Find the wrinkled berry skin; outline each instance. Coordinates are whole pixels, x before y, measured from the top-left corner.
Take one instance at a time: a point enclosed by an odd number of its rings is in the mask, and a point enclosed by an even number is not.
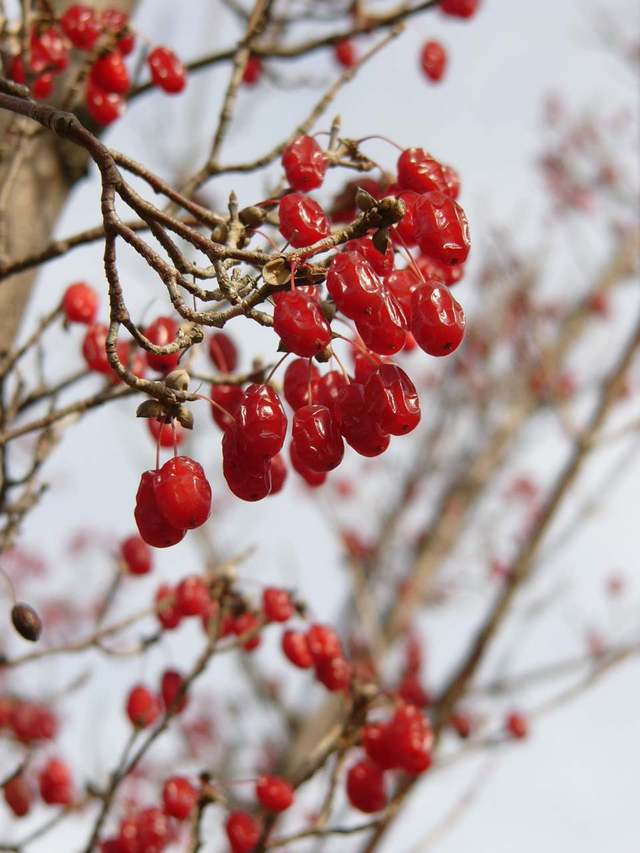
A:
[[[441,0],[440,9],[446,15],[466,19],[470,18],[476,14],[480,5],[480,0]]]
[[[160,469],[154,479],[155,498],[158,508],[168,523],[181,529],[193,529],[202,525],[210,516],[212,494],[210,486],[200,464],[186,456],[178,456],[167,461]]]
[[[446,192],[447,188],[446,178],[441,163],[421,148],[411,148],[403,151],[398,158],[397,165],[398,182],[403,189],[412,190],[420,194],[434,192]]]
[[[294,411],[305,405],[317,401],[318,390],[320,375],[318,369],[310,360],[299,358],[290,362],[285,372],[283,387],[285,399]]]
[[[285,348],[301,357],[311,357],[317,354],[331,342],[331,330],[321,310],[315,300],[305,293],[298,291],[290,291],[276,295],[273,322],[274,331],[278,334]]]
[[[307,136],[300,136],[286,147],[282,156],[282,163],[288,182],[293,189],[302,192],[307,192],[322,185],[328,166],[328,159],[314,138]]]
[[[465,329],[465,316],[462,308],[445,285],[436,280],[435,286],[431,280],[414,292],[412,299],[412,320],[411,331],[419,347],[428,354],[435,356],[445,356],[456,350],[463,340]]]
[[[381,364],[368,380],[365,387],[365,397],[367,410],[383,432],[394,435],[403,435],[409,433],[418,425],[421,416],[419,399],[415,387],[405,372],[394,364]]]
[[[453,199],[440,191],[424,194],[417,202],[415,208],[418,242],[422,251],[431,257],[446,264],[454,265],[463,264],[467,259],[470,249],[469,229],[466,214],[460,205]]]
[[[313,404],[298,409],[294,416],[292,431],[292,441],[296,448],[296,452],[303,465],[317,472],[327,472],[337,467],[342,460],[344,453],[344,443],[338,427],[333,418],[329,409],[325,406]]]
[[[420,61],[421,67],[426,77],[434,82],[439,82],[444,76],[447,64],[447,55],[445,50],[440,42],[431,40],[425,43],[420,54]]]
[[[367,259],[358,251],[345,251],[336,255],[332,261],[327,276],[327,289],[339,311],[349,318],[357,321],[373,315],[380,305],[384,290],[382,282]]]
[[[292,193],[281,198],[279,206],[279,217],[280,231],[285,238],[295,248],[302,248],[321,240],[329,234],[329,222],[324,212],[318,203],[306,196],[298,193]]]
[[[271,459],[263,459],[256,460],[246,454],[236,425],[226,430],[222,440],[223,474],[230,490],[237,497],[243,500],[251,502],[261,500],[270,495],[272,490]]]
[[[237,434],[246,454],[257,462],[269,460],[282,450],[287,428],[287,418],[278,394],[269,384],[251,384],[245,391],[236,416]]]
[[[357,382],[352,382],[339,391],[334,408],[335,416],[342,434],[349,445],[359,454],[368,457],[378,456],[386,450],[390,442],[389,436],[368,413],[364,386]]]
[[[166,548],[178,543],[184,538],[186,530],[169,524],[158,506],[155,495],[154,483],[157,471],[147,471],[142,474],[136,497],[136,504],[134,516],[140,535],[147,544],[159,548]]]

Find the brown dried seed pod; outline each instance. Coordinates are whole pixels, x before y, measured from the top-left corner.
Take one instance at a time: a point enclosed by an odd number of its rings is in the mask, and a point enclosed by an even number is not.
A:
[[[18,602],[13,607],[11,611],[11,619],[14,627],[19,634],[25,639],[34,642],[38,640],[42,630],[42,623],[40,618],[34,608],[27,604],[22,602]]]
[[[175,390],[186,391],[189,385],[190,377],[187,371],[183,369],[177,369],[172,371],[165,377],[164,382],[166,386]]]

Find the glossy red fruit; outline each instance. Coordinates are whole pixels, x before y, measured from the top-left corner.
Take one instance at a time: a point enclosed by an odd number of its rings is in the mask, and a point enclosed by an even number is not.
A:
[[[422,252],[446,264],[460,264],[466,262],[470,249],[470,242],[468,224],[465,212],[455,200],[440,192],[431,192],[423,195],[417,202],[415,207],[418,241]]]
[[[365,813],[374,813],[383,809],[386,805],[387,801],[384,784],[383,772],[378,766],[367,760],[361,760],[350,768],[347,775],[346,786],[347,797],[353,807]]]
[[[252,86],[257,85],[262,77],[263,69],[263,65],[261,59],[256,56],[251,56],[246,64],[242,79],[245,85]]]
[[[178,627],[182,619],[182,616],[176,604],[176,598],[175,589],[171,586],[167,584],[161,584],[156,592],[154,601],[155,605],[156,615],[160,623],[165,630],[173,630]]]
[[[177,456],[167,461],[159,470],[154,480],[155,497],[158,508],[168,523],[180,529],[193,529],[202,525],[209,517],[211,510],[212,490],[200,464],[185,456]]]
[[[124,56],[128,56],[133,50],[135,46],[135,34],[129,29],[129,18],[127,14],[115,9],[106,9],[101,13],[100,22],[104,31],[118,35],[117,47],[120,53]]]
[[[222,440],[223,472],[226,482],[233,494],[243,500],[250,501],[255,501],[263,499],[271,493],[272,485],[270,460],[260,459],[256,460],[247,456],[246,451],[239,435],[237,426],[233,425],[226,430]]]
[[[389,736],[389,728],[387,724],[379,723],[374,723],[364,726],[362,734],[362,744],[369,759],[383,770],[393,769],[399,767],[395,747]]]
[[[415,775],[422,773],[430,767],[431,763],[430,751],[433,743],[433,734],[428,720],[418,708],[409,704],[399,706],[388,724],[388,736],[395,749],[398,765],[408,772]]]
[[[326,472],[315,471],[304,464],[298,455],[295,443],[291,442],[289,446],[290,459],[293,469],[304,479],[306,484],[312,488],[317,488],[323,485],[327,478]]]
[[[315,672],[317,680],[321,683],[331,692],[339,692],[348,690],[351,680],[353,669],[350,663],[342,657],[332,657],[334,658],[324,659],[315,664]]]
[[[295,611],[294,604],[288,591],[286,590],[274,587],[267,587],[263,590],[262,599],[262,607],[265,618],[268,622],[286,622],[294,615]]]
[[[38,741],[49,741],[54,739],[58,730],[58,721],[54,714],[46,707],[37,703],[23,702],[17,702],[11,709],[9,724],[11,730],[18,741],[25,744],[31,744]]]
[[[388,434],[383,431],[378,423],[371,418],[367,411],[365,392],[363,384],[352,382],[339,392],[335,406],[335,416],[341,432],[348,444],[361,455],[368,457],[378,456],[386,450],[390,441]]]
[[[314,664],[316,665],[323,661],[342,657],[342,648],[340,640],[336,632],[332,627],[318,623],[313,623],[307,631],[306,636],[308,645]]]
[[[131,535],[122,542],[120,550],[121,556],[127,571],[131,574],[140,575],[148,574],[153,569],[153,555],[148,545],[138,535]]]
[[[447,186],[442,164],[433,157],[422,148],[411,148],[403,151],[400,155],[397,162],[398,183],[405,189],[412,190],[420,194],[434,192],[446,192]]]
[[[238,636],[242,636],[252,632],[254,634],[242,644],[244,650],[250,652],[254,650],[260,645],[261,639],[259,632],[260,623],[257,616],[253,613],[247,611],[233,620],[233,632]]]
[[[112,123],[119,118],[124,113],[125,107],[125,103],[122,97],[118,94],[106,92],[102,89],[98,87],[89,79],[87,83],[86,94],[85,98],[87,110],[92,119],[99,125],[106,126]]]
[[[38,100],[46,100],[52,96],[54,85],[54,77],[50,74],[41,74],[35,81],[32,87],[33,96]]]
[[[92,65],[90,76],[91,80],[96,87],[106,92],[122,95],[126,94],[130,87],[130,81],[128,72],[122,56],[119,51],[113,51],[102,56]]]
[[[280,230],[285,239],[295,248],[305,247],[320,241],[329,234],[329,222],[324,212],[318,203],[312,199],[299,193],[290,193],[281,199],[279,205],[279,222]]]
[[[50,805],[68,806],[73,802],[73,790],[71,774],[67,765],[59,759],[50,759],[39,773],[38,781],[40,793],[43,801]]]
[[[334,56],[339,65],[346,69],[352,68],[357,64],[358,60],[357,52],[354,43],[349,39],[344,39],[338,42],[337,42],[334,48]]]
[[[449,165],[443,165],[443,174],[444,174],[447,187],[447,193],[452,199],[457,199],[460,193],[461,185],[460,177],[456,169]]]
[[[513,711],[508,714],[505,721],[505,729],[511,737],[518,739],[522,739],[526,738],[529,732],[529,727],[527,719],[521,713]]]
[[[183,821],[189,818],[197,804],[199,795],[198,790],[186,777],[178,776],[173,776],[166,780],[163,786],[162,793],[163,810],[165,814],[178,820]]]
[[[386,251],[382,253],[374,246],[372,235],[365,235],[364,237],[348,241],[344,246],[344,250],[350,252],[355,252],[363,256],[369,263],[378,276],[386,276],[393,270],[395,257],[392,244],[388,244]]]
[[[463,340],[465,329],[465,318],[463,309],[444,284],[431,280],[414,292],[412,299],[412,320],[411,331],[419,347],[432,356],[445,356],[456,350]]]
[[[211,400],[218,405],[211,405],[212,416],[217,425],[224,431],[236,423],[235,418],[243,398],[243,389],[238,385],[232,385],[223,384],[212,386],[211,393]]]
[[[186,85],[186,71],[182,62],[173,51],[165,47],[157,47],[148,54],[147,61],[153,82],[168,94],[177,94],[183,91]]]
[[[236,435],[244,453],[255,462],[265,462],[277,454],[283,446],[287,428],[287,418],[278,394],[272,386],[265,384],[251,384],[246,389],[236,415]]]
[[[407,267],[400,270],[395,270],[388,276],[384,280],[385,286],[395,299],[400,305],[409,325],[411,324],[412,310],[412,293],[423,283],[422,279],[412,267]]]
[[[323,375],[319,380],[317,394],[317,402],[322,405],[328,407],[335,419],[334,409],[340,390],[349,384],[349,380],[347,376],[340,371],[332,370]]]
[[[258,843],[260,836],[260,826],[255,818],[243,811],[235,811],[230,813],[225,823],[225,829],[230,845],[232,853],[252,853]]]
[[[82,354],[90,370],[103,374],[111,374],[111,368],[108,361],[105,347],[108,331],[106,326],[98,323],[90,325],[85,335],[82,346]]]
[[[447,55],[445,50],[440,41],[430,40],[423,45],[420,55],[420,65],[426,77],[434,82],[438,82],[443,78],[447,64]]]
[[[55,74],[68,68],[69,58],[69,50],[68,43],[62,33],[55,27],[50,27],[37,33],[34,29],[31,35],[31,63],[33,67],[37,56],[44,60],[45,65],[52,69]]]
[[[157,698],[152,692],[142,685],[136,685],[131,690],[128,696],[126,706],[126,713],[131,723],[137,728],[145,728],[153,724],[160,715],[160,706]]]
[[[142,810],[136,817],[136,830],[137,850],[147,853],[161,853],[167,845],[170,839],[170,827],[166,816],[158,807],[151,807]]]
[[[3,788],[4,799],[8,806],[16,817],[24,817],[30,812],[32,799],[31,791],[24,775],[20,774],[7,781]]]
[[[351,319],[357,320],[372,315],[374,311],[378,309],[384,289],[382,282],[371,265],[361,253],[352,251],[339,253],[335,255],[330,265],[326,282],[328,291],[340,312]]]
[[[270,496],[278,494],[283,488],[288,474],[286,465],[281,454],[276,454],[270,461],[270,465],[271,487]]]
[[[169,547],[181,541],[185,537],[186,529],[176,527],[168,522],[166,518],[159,508],[157,503],[154,484],[157,472],[153,471],[147,471],[142,474],[136,497],[136,505],[134,514],[139,533],[143,540],[149,545],[159,548]]]
[[[355,378],[358,383],[364,384],[366,380],[383,360],[377,355],[367,350],[360,340],[358,343],[352,342],[350,352],[354,368],[354,374]]]
[[[422,274],[423,279],[436,278],[440,280],[450,287],[463,279],[465,268],[464,264],[452,265],[446,264],[425,255],[421,255],[416,259],[416,264]]]
[[[101,33],[100,23],[93,8],[82,4],[74,4],[65,11],[60,20],[60,24],[65,34],[74,47],[83,50],[91,50]]]
[[[440,8],[443,13],[450,16],[462,18],[471,18],[477,11],[480,4],[480,0],[441,0]]]
[[[404,189],[393,193],[395,197],[402,200],[406,206],[406,211],[401,220],[394,226],[390,229],[389,233],[394,244],[410,248],[417,244],[417,238],[415,218],[415,205],[421,194],[411,189]]]
[[[174,342],[178,332],[178,325],[174,319],[170,317],[162,316],[158,318],[146,328],[145,333],[150,342],[157,346],[165,346]],[[177,368],[181,353],[177,352],[169,355],[157,355],[147,351],[145,354],[149,367],[162,373],[167,373]]]
[[[320,375],[316,366],[309,359],[297,358],[290,362],[285,372],[283,386],[285,399],[294,411],[317,400],[317,395]]]
[[[282,164],[289,184],[295,191],[307,192],[322,185],[329,163],[328,158],[314,138],[307,136],[300,136],[285,148],[282,157]]]
[[[339,429],[328,408],[317,403],[298,409],[294,416],[292,428],[292,442],[295,446],[297,456],[304,466],[318,472],[327,472],[337,467],[342,460],[344,453],[344,444]]]
[[[188,695],[183,691],[184,679],[180,673],[174,670],[166,670],[163,674],[161,680],[161,696],[165,710],[175,713],[181,713],[186,707],[188,703]],[[177,698],[180,693],[181,695],[179,701]]]
[[[283,347],[287,350],[302,357],[311,357],[317,354],[331,342],[331,330],[320,308],[315,300],[303,292],[293,290],[277,294],[274,300],[273,328],[281,340]]]
[[[261,805],[267,810],[276,813],[280,813],[287,810],[292,804],[295,796],[293,787],[284,779],[276,776],[263,775],[258,778],[256,784],[256,796]]]
[[[374,372],[365,385],[365,398],[366,410],[383,432],[394,435],[403,435],[409,433],[418,425],[421,416],[418,394],[411,380],[401,368],[392,364],[383,364]]]
[[[78,282],[68,286],[63,296],[62,302],[62,306],[67,322],[74,322],[86,324],[90,324],[94,322],[98,307],[98,297],[96,291],[84,282]]]
[[[230,373],[236,370],[238,363],[238,353],[237,348],[230,336],[223,332],[213,332],[208,339],[208,353],[212,362],[218,370],[224,373]]]
[[[185,428],[177,421],[172,421],[172,423],[166,423],[153,418],[148,418],[146,421],[148,431],[156,443],[163,448],[171,448],[180,446],[184,440],[185,436]]]
[[[176,606],[182,616],[200,616],[207,612],[210,598],[209,594],[209,590],[203,578],[196,576],[189,576],[180,581],[176,589]]]
[[[310,651],[306,635],[302,631],[288,630],[283,633],[281,641],[281,646],[284,653],[288,660],[295,666],[302,669],[310,669],[313,665],[313,658]]]
[[[356,328],[363,342],[369,350],[380,355],[392,355],[400,351],[405,344],[408,327],[408,323],[400,305],[392,294],[384,288],[382,292],[378,303],[372,313],[356,320]]]

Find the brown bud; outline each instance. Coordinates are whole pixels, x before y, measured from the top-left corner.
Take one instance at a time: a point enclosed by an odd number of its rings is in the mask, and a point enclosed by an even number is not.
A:
[[[194,419],[192,412],[184,405],[180,405],[177,409],[176,414],[176,418],[183,427],[190,430],[193,429]]]
[[[164,382],[167,387],[174,389],[172,390],[186,391],[189,385],[190,379],[188,372],[183,369],[177,369],[172,371],[165,377]]]
[[[143,418],[160,419],[164,418],[166,413],[161,403],[154,399],[148,399],[140,403],[136,411],[136,417]]]
[[[326,320],[330,323],[334,318],[336,314],[336,307],[335,303],[331,300],[324,300],[320,302],[320,308]]]
[[[355,203],[359,210],[364,212],[372,208],[376,204],[376,200],[372,195],[362,188],[358,186],[355,196]]]
[[[321,363],[326,363],[332,358],[333,354],[332,350],[331,345],[327,345],[325,348],[315,355],[316,360]]]
[[[290,268],[285,259],[281,257],[276,257],[267,262],[262,269],[262,274],[266,283],[272,285],[284,285],[290,280],[291,276]]]
[[[387,228],[377,230],[372,239],[373,245],[381,254],[385,255],[390,243],[390,239]]]
[[[255,206],[249,206],[240,211],[238,215],[241,222],[246,226],[253,228],[259,227],[265,220],[268,212],[262,208]]]
[[[34,642],[38,640],[42,630],[42,623],[40,618],[36,611],[29,605],[20,601],[12,607],[11,614],[11,619],[14,627],[19,634],[25,639]]]
[[[211,233],[211,238],[214,242],[221,243],[225,243],[227,239],[228,234],[228,230],[226,225],[221,223],[215,225]]]

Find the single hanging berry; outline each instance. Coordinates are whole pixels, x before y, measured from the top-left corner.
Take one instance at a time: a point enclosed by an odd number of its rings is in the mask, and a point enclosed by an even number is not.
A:
[[[40,772],[38,780],[40,793],[43,801],[50,805],[69,806],[73,800],[73,790],[71,774],[66,764],[60,760],[51,759]]]
[[[463,340],[465,328],[465,316],[462,308],[445,285],[436,280],[429,280],[414,292],[412,299],[412,320],[411,331],[419,347],[429,354],[435,356],[446,356],[455,350]]]
[[[344,446],[342,437],[329,409],[325,406],[314,404],[299,408],[294,415],[292,430],[292,443],[295,447],[297,456],[304,466],[318,472],[327,472],[337,467],[342,460],[344,453]]]
[[[305,247],[321,240],[329,234],[329,222],[324,212],[318,203],[312,199],[299,193],[290,193],[281,199],[279,205],[279,222],[280,230],[285,239],[295,248]]]
[[[236,370],[238,363],[238,353],[236,345],[229,335],[223,332],[213,332],[208,339],[208,352],[210,359],[216,368],[223,373],[231,373]]]
[[[382,364],[369,378],[365,386],[365,402],[367,411],[385,434],[402,435],[409,433],[418,425],[421,416],[419,399],[415,387],[405,372],[394,364]]]
[[[106,9],[101,13],[100,20],[103,29],[107,32],[118,36],[117,47],[118,51],[124,56],[128,56],[134,50],[135,44],[135,35],[131,30],[129,24],[129,18],[127,14],[115,9]]]
[[[445,50],[441,43],[434,40],[429,40],[423,46],[420,55],[420,61],[421,67],[426,77],[434,82],[438,82],[443,78],[447,64],[447,55]]]
[[[95,61],[91,69],[90,78],[93,84],[98,88],[106,92],[121,95],[126,94],[130,87],[130,81],[127,69],[122,56],[118,50],[104,55]]]
[[[256,819],[247,813],[242,811],[237,811],[230,813],[225,823],[225,829],[231,849],[231,853],[251,853],[257,845],[260,837],[260,826]]]
[[[137,728],[145,728],[153,724],[160,714],[160,706],[157,697],[143,685],[136,685],[131,690],[128,696],[126,706],[126,713],[131,723]]]
[[[68,286],[63,296],[62,303],[62,308],[64,312],[66,321],[86,324],[88,325],[94,322],[98,307],[98,297],[96,291],[84,282],[78,282]]]
[[[349,318],[357,321],[373,314],[379,307],[384,291],[384,287],[382,282],[367,259],[360,252],[352,251],[345,251],[335,255],[330,264],[326,282],[328,291],[339,311]]]
[[[245,391],[236,416],[236,434],[244,453],[253,460],[264,462],[275,456],[283,447],[287,426],[287,418],[278,394],[272,386],[265,384],[251,384]]]
[[[357,52],[353,41],[349,39],[343,39],[335,44],[334,51],[334,55],[336,60],[339,65],[348,70],[357,64],[358,60]]]
[[[195,616],[201,616],[208,612],[210,599],[209,590],[203,578],[196,576],[189,576],[180,581],[175,592],[175,604],[182,617]]]
[[[167,584],[161,584],[157,590],[154,599],[155,609],[157,618],[164,630],[174,630],[181,624],[182,616],[176,605],[176,598],[175,589]]]
[[[157,472],[153,471],[147,471],[142,474],[136,497],[136,505],[134,514],[140,535],[147,544],[159,548],[169,547],[181,541],[186,533],[186,529],[176,527],[170,524],[159,508],[156,499],[154,484]]]
[[[357,382],[351,382],[338,393],[334,409],[336,420],[343,436],[349,445],[359,454],[368,457],[378,456],[388,448],[390,441],[389,436],[373,418],[368,414],[364,386]]]
[[[296,445],[292,440],[289,446],[290,459],[293,468],[305,481],[308,486],[312,488],[317,488],[325,483],[327,476],[326,472],[315,471],[308,467],[299,457]]]
[[[317,401],[317,394],[320,375],[316,366],[308,359],[299,358],[290,361],[284,375],[283,390],[286,401],[294,411],[303,406]]]
[[[294,604],[288,591],[274,587],[268,587],[264,589],[262,596],[262,607],[264,614],[265,620],[269,622],[286,622],[294,615],[295,611]]]
[[[198,790],[186,777],[178,776],[173,776],[166,780],[163,786],[162,793],[163,809],[166,815],[174,818],[179,821],[185,821],[191,816],[197,804],[199,795]]]
[[[222,442],[223,474],[231,492],[240,499],[252,502],[263,499],[269,495],[272,489],[271,466],[271,460],[263,457],[256,460],[247,454],[236,423],[225,431]]]
[[[331,330],[320,308],[313,298],[298,290],[292,290],[273,295],[275,304],[273,318],[273,328],[280,338],[285,349],[302,357],[312,357],[322,351],[331,342]]]
[[[445,15],[462,18],[470,18],[476,14],[480,4],[480,0],[441,0],[440,9]]]
[[[293,788],[286,780],[276,776],[265,776],[259,777],[256,783],[256,797],[264,808],[271,812],[278,813],[285,811],[292,805],[295,797]]]
[[[211,409],[213,419],[223,432],[235,424],[235,419],[240,405],[243,399],[243,389],[238,385],[233,385],[222,384],[212,386],[211,393],[212,404]]]
[[[261,59],[257,56],[251,56],[247,62],[243,75],[242,80],[245,85],[254,86],[258,84],[263,74],[263,65]]]
[[[89,79],[87,83],[86,94],[85,100],[88,113],[97,124],[104,126],[111,124],[123,115],[125,108],[125,103],[122,96],[115,93],[109,93],[98,87]]]
[[[146,336],[151,343],[157,346],[165,346],[175,341],[178,331],[178,325],[172,317],[160,316],[146,328],[145,332]],[[162,373],[168,373],[177,368],[181,354],[179,351],[175,353],[167,355],[158,355],[151,352],[145,352],[146,360],[149,367]]]
[[[3,788],[3,795],[8,806],[16,817],[24,817],[30,812],[32,799],[32,794],[29,786],[23,774],[19,774],[6,782]]]
[[[193,529],[203,525],[210,515],[212,494],[210,485],[200,464],[185,456],[178,456],[167,461],[156,474],[153,483],[157,507],[168,523],[180,529]]]
[[[382,770],[375,764],[367,760],[361,760],[352,766],[347,773],[346,790],[349,801],[353,807],[365,813],[374,813],[383,809],[387,805],[387,800],[384,783],[384,776]]]
[[[163,674],[161,680],[161,694],[162,700],[165,710],[178,714],[185,710],[188,703],[188,697],[186,693],[183,689],[184,679],[180,673],[174,670],[166,670]],[[180,693],[180,699],[177,698]]]
[[[292,189],[302,192],[307,192],[322,185],[328,166],[328,158],[315,140],[308,136],[300,136],[285,148],[282,157],[282,163],[288,182]]]
[[[466,215],[463,209],[455,200],[441,192],[431,192],[423,195],[415,205],[415,215],[418,240],[421,250],[432,258],[451,265],[464,263],[469,255],[470,247],[469,229]]]
[[[153,555],[147,543],[140,537],[135,535],[131,535],[124,540],[120,547],[120,554],[125,567],[130,574],[141,575],[149,574],[153,567]]]
[[[72,4],[60,18],[60,24],[65,34],[73,46],[79,49],[88,51],[92,49],[101,33],[101,28],[96,13],[93,8],[82,4]]]
[[[405,345],[408,323],[400,305],[387,289],[383,288],[378,304],[371,314],[356,320],[356,328],[363,342],[369,350],[380,355],[392,355],[400,351]]]
[[[415,205],[420,196],[419,193],[411,189],[404,189],[393,193],[394,196],[404,202],[406,208],[406,212],[400,221],[390,229],[389,234],[394,244],[401,246],[410,248],[417,245],[417,238],[415,218]]]
[[[398,182],[401,187],[420,193],[437,192],[446,192],[447,186],[442,164],[422,148],[411,148],[403,151],[398,158],[397,165]]]
[[[288,660],[295,666],[301,669],[310,669],[313,665],[313,658],[310,651],[306,635],[302,632],[292,630],[288,630],[283,633],[281,641],[281,646],[284,653]]]
[[[183,91],[186,85],[186,71],[184,65],[175,53],[166,47],[157,47],[148,54],[147,61],[153,82],[168,94],[177,94]]]

